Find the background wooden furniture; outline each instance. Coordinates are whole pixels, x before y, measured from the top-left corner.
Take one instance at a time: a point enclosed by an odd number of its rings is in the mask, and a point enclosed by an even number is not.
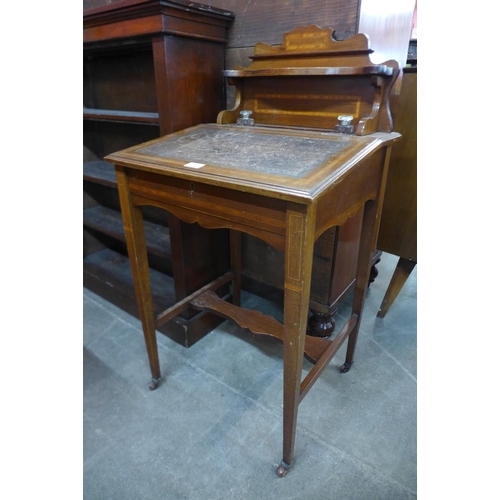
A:
[[[120,211],[114,169],[101,159],[106,154],[198,123],[213,122],[225,103],[225,88],[222,72],[224,68],[224,47],[227,37],[227,29],[234,17],[232,13],[184,1],[127,0],[84,11],[83,49],[84,61],[84,176],[84,285],[131,313],[138,315]],[[188,225],[149,206],[145,211],[149,261],[151,269],[154,302],[161,308],[182,298],[228,268],[228,236],[226,231],[209,232],[195,225]],[[219,317],[191,310],[160,330],[183,345],[190,346],[220,322]],[[202,246],[205,252],[197,251]]]
[[[402,134],[402,140],[394,146],[389,169],[385,198],[381,218],[381,223],[377,246],[379,250],[393,254],[400,257],[377,316],[383,318],[396,298],[407,279],[417,263],[417,66],[405,68],[399,100],[398,112],[395,122],[395,130]]]

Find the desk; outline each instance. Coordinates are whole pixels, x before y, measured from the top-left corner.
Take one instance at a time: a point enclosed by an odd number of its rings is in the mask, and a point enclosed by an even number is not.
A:
[[[271,126],[241,126],[233,124],[206,124],[191,128],[109,155],[105,159],[115,165],[127,243],[152,376],[151,389],[156,387],[161,377],[155,329],[190,307],[209,311],[231,320],[254,333],[275,337],[283,342],[284,372],[283,409],[283,459],[276,472],[284,477],[292,463],[298,406],[345,340],[348,339],[347,355],[340,371],[347,372],[352,364],[370,271],[372,251],[375,245],[391,147],[400,134],[377,132],[363,136]],[[184,222],[195,223],[209,229],[226,228],[230,230],[231,270],[158,315],[153,310],[141,207],[151,205],[167,210]],[[314,243],[328,228],[340,225],[360,211],[364,212],[351,316],[333,341],[306,336]],[[284,324],[258,312],[240,308],[241,260],[241,232],[254,235],[284,253]],[[218,289],[229,282],[232,286],[232,304],[218,295]],[[308,375],[301,381],[301,373],[304,355],[315,364]]]

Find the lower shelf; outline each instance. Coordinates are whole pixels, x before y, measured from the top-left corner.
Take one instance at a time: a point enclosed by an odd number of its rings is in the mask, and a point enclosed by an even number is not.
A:
[[[83,285],[90,290],[139,319],[139,317],[129,260],[127,257],[110,249],[105,249],[86,256],[83,262]],[[212,314],[203,312],[188,320],[178,317],[159,327],[158,331],[180,344],[189,347],[199,340],[221,323],[223,319]],[[150,277],[154,312],[158,314],[176,302],[173,278],[150,268]]]
[[[83,225],[108,235],[125,243],[125,235],[121,212],[102,206],[94,206],[83,211]],[[161,258],[166,262],[171,262],[171,251],[169,229],[163,226],[144,220],[144,226],[145,236],[148,252]],[[171,264],[169,268],[171,275]]]

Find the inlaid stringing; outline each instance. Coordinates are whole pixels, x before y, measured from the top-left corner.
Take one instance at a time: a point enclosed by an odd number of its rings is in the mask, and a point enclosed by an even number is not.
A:
[[[239,130],[229,130],[223,127],[207,128],[189,130],[183,135],[175,135],[167,139],[136,150],[140,154],[199,163],[216,165],[222,167],[288,177],[300,178],[347,147],[349,142],[341,139],[332,141],[332,135],[324,139],[283,134],[279,135],[271,135],[254,128],[243,128]]]

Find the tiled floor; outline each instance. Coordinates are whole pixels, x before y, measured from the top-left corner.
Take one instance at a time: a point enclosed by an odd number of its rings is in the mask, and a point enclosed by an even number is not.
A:
[[[252,338],[232,323],[226,322],[188,350],[162,335],[158,335],[160,359],[164,380],[154,392],[147,389],[150,373],[139,321],[84,288],[84,500],[230,499],[235,500],[281,499],[398,500],[415,499],[417,495],[416,405],[417,383],[416,267],[384,320],[376,316],[398,258],[385,253],[378,267],[379,276],[369,289],[356,353],[356,362],[347,374],[340,374],[337,367],[343,363],[345,346],[336,356],[300,405],[293,467],[285,478],[278,478],[273,471],[281,459],[282,427],[282,345],[270,338]],[[280,317],[276,306],[256,296],[244,293],[244,305]],[[340,309],[337,318],[337,332],[350,311],[347,302]],[[305,360],[304,373],[312,366]]]

